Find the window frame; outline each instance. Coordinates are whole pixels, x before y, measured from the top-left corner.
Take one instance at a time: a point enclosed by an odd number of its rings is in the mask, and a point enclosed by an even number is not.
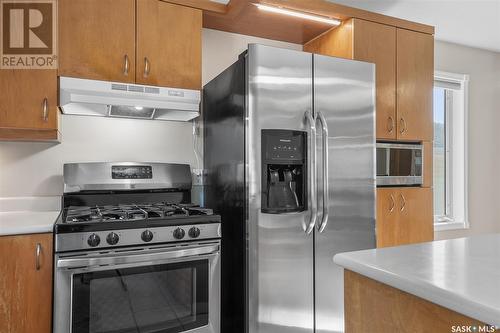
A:
[[[449,89],[445,90],[445,184],[445,215],[434,215],[434,230],[437,231],[463,229],[468,229],[470,226],[468,216],[468,113],[468,90],[469,76],[465,74],[459,74],[440,71],[434,71],[434,83],[438,81],[455,85],[460,84],[460,96],[454,97],[455,93]],[[457,144],[453,137],[453,130],[450,130],[450,125],[453,129],[457,124],[464,127],[459,130],[463,133],[461,143]],[[453,110],[463,111],[461,117],[463,124],[454,119],[454,114]],[[463,157],[457,163],[455,155],[460,156],[457,152],[457,148],[461,150],[463,146]],[[461,98],[457,105],[457,97]],[[452,167],[454,163],[459,166]],[[460,170],[454,173],[454,169]],[[457,120],[460,121],[460,115]]]

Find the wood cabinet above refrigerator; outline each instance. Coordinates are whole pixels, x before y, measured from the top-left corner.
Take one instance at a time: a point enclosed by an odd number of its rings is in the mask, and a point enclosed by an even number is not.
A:
[[[434,37],[430,34],[402,29],[387,25],[354,18],[346,21],[339,26],[305,44],[303,49],[310,52],[376,63],[376,73],[377,139],[388,140],[423,141],[432,141],[432,120],[433,52]]]

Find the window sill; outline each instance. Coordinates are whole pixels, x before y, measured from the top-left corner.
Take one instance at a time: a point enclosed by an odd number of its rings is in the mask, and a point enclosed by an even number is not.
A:
[[[457,222],[451,221],[449,222],[435,222],[434,225],[434,231],[441,231],[458,230],[469,229],[469,227],[468,223],[464,222]]]

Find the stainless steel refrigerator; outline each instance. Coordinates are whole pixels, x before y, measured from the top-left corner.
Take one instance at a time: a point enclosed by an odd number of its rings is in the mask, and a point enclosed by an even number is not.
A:
[[[222,303],[221,316],[223,333],[322,333],[343,332],[343,271],[332,262],[336,253],[375,247],[375,68],[374,64],[318,55],[297,51],[252,44],[237,61],[204,87],[203,100],[204,137],[204,166],[208,175],[205,191],[206,203],[222,215]]]

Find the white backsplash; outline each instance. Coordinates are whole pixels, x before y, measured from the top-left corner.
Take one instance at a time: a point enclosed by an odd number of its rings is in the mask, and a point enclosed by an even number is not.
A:
[[[107,118],[82,116],[61,115],[61,124],[62,140],[60,144],[48,143],[0,142],[0,197],[61,196],[63,189],[62,171],[64,163],[73,162],[123,161],[133,161],[187,163],[197,168],[196,161],[193,150],[192,131],[192,123]]]
[[[59,211],[61,207],[61,196],[36,196],[34,197],[8,197],[0,198],[0,212],[10,212],[33,211]]]

